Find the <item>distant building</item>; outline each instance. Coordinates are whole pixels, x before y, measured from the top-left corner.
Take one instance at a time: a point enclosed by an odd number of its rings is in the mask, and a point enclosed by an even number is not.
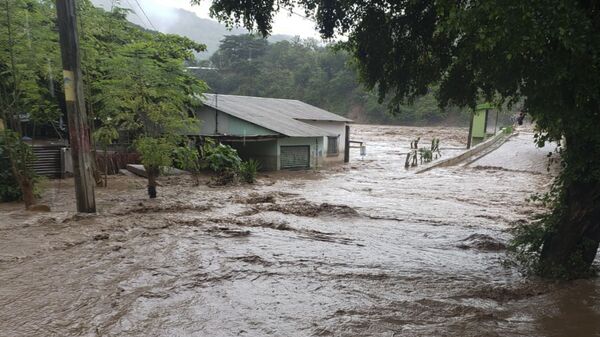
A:
[[[345,157],[346,127],[351,120],[297,100],[228,95],[205,94],[204,106],[197,111],[197,116],[202,122],[200,135],[216,139],[235,148],[244,160],[253,159],[260,161],[263,170],[298,169],[312,168],[335,162],[343,162]]]

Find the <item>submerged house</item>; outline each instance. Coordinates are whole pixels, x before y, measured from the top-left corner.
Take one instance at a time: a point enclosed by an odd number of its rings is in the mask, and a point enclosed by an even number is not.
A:
[[[314,168],[331,163],[348,161],[347,145],[349,141],[349,124],[351,120],[297,100],[228,95],[205,94],[204,104],[197,112],[197,116],[202,122],[200,135],[216,139],[235,148],[243,160],[254,159],[260,162],[262,170],[299,169]]]

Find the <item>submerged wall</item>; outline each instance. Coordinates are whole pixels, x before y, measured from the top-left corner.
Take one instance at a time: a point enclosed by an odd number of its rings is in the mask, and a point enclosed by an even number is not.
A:
[[[329,138],[327,137],[322,137],[322,144],[323,142],[321,158],[324,164],[332,162],[343,162],[344,158],[345,142],[346,133],[345,126],[348,124],[345,122],[323,121],[311,121],[303,120],[302,122],[306,123],[311,125],[325,130],[329,132],[338,136],[337,143],[338,141],[338,153],[334,155],[327,153]]]
[[[280,160],[281,152],[281,146],[309,146],[310,150],[310,162],[309,167],[313,168],[321,166],[323,163],[322,157],[324,152],[323,143],[323,137],[287,137],[278,139],[277,156]],[[281,169],[281,162],[282,161],[278,160],[278,165],[277,169]]]

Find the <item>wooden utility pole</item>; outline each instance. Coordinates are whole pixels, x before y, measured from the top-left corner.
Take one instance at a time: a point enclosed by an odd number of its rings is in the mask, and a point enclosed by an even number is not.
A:
[[[75,0],[56,0],[57,15],[63,67],[64,87],[69,130],[69,138],[71,150],[77,205],[77,212],[93,213],[96,211],[92,160],[90,144],[90,134],[85,105],[80,56],[79,43],[77,28]]]

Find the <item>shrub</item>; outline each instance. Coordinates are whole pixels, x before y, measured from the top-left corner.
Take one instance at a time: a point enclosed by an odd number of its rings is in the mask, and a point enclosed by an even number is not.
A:
[[[6,202],[20,200],[22,195],[20,188],[14,176],[13,176],[9,161],[7,158],[0,157],[0,201]]]
[[[249,160],[241,163],[239,172],[242,179],[244,181],[251,184],[255,182],[256,180],[257,171],[258,171],[260,167],[260,163],[255,160],[251,159]]]
[[[35,158],[32,148],[21,140],[21,136],[17,133],[10,130],[5,130],[0,133],[0,157],[8,157],[8,162],[11,169],[10,173],[14,178],[19,187],[21,197],[27,208],[35,203],[36,194],[35,187],[37,176],[30,165]]]
[[[418,152],[420,157],[421,163],[428,163],[432,161],[433,157],[433,152],[429,149],[424,148],[420,148]]]
[[[180,146],[175,149],[173,153],[174,157],[174,162],[176,167],[190,172],[194,180],[195,185],[199,185],[200,155],[196,147],[189,146]]]
[[[211,139],[206,139],[204,144],[202,147],[202,159],[201,164],[202,168],[207,168],[219,174],[215,183],[217,185],[224,185],[235,181],[241,165],[242,161],[237,152],[237,151],[230,146],[222,144],[217,144]]]
[[[202,148],[202,152],[203,166],[208,168],[217,173],[232,172],[238,172],[242,161],[237,152],[237,151],[230,146],[222,144],[216,144],[211,140],[207,140]]]

